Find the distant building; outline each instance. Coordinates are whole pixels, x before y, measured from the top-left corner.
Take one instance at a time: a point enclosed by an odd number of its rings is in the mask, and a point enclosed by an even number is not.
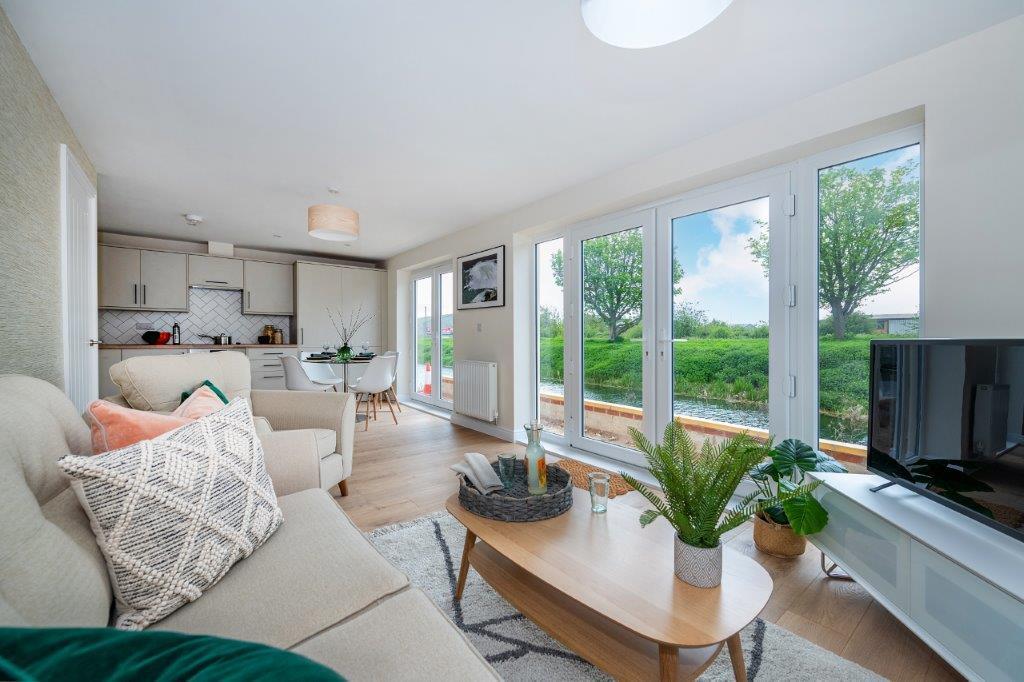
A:
[[[877,331],[888,334],[894,334],[898,335],[909,334],[913,334],[919,332],[919,316],[916,314],[878,314],[869,316],[875,323]]]

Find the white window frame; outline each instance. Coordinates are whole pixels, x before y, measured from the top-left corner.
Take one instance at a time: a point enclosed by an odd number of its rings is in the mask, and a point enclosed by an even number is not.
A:
[[[540,234],[533,237],[530,249],[530,271],[532,279],[530,293],[531,365],[531,412],[533,420],[539,420],[540,401],[539,392],[540,377],[539,372],[539,333],[538,318],[540,310],[537,291],[538,275],[541,264],[537,260],[537,246],[547,242],[562,239],[563,267],[565,267],[567,235],[565,230],[560,229],[556,231]],[[563,351],[563,435],[546,430],[543,435],[543,440],[564,448],[571,446],[568,436],[570,416],[568,405],[568,392],[565,388],[565,356]],[[566,313],[564,292],[566,287],[563,283],[563,348],[565,344]]]
[[[453,410],[453,401],[443,400],[441,388],[442,376],[441,318],[442,314],[441,299],[441,275],[453,273],[453,266],[447,262],[442,264],[413,272],[410,276],[410,318],[408,323],[410,328],[412,370],[410,378],[409,395],[411,399],[447,410]],[[431,326],[433,331],[431,360],[432,366],[431,385],[431,396],[428,397],[418,393],[416,389],[417,344],[416,321],[416,282],[427,278],[431,279]],[[451,308],[455,310],[454,299]],[[455,284],[453,279],[453,297]]]
[[[810,443],[818,443],[818,277],[817,170],[917,143],[920,150],[920,263],[919,312],[922,337],[925,327],[925,145],[923,124],[869,138],[762,171],[533,236],[530,249],[531,287],[531,399],[535,418],[538,410],[537,245],[561,237],[565,262],[564,310],[565,437],[546,432],[545,441],[633,463],[643,463],[636,451],[582,437],[582,391],[575,389],[580,371],[570,350],[580,342],[578,324],[582,300],[575,263],[580,240],[611,231],[630,216],[643,216],[645,263],[654,262],[655,267],[644,269],[645,418],[643,432],[654,439],[672,417],[671,340],[671,222],[673,218],[762,196],[783,196],[784,201],[772,201],[770,218],[772,275],[769,285],[769,378],[770,432],[776,437],[795,437]]]
[[[925,142],[923,125],[915,125],[801,159],[797,164],[798,192],[799,204],[797,208],[798,238],[794,240],[795,251],[792,256],[794,282],[800,301],[790,353],[793,359],[796,379],[796,410],[787,435],[815,445],[819,442],[818,389],[818,170],[916,144],[920,152],[920,202],[919,234],[920,244],[919,273],[919,332],[923,337],[925,326],[925,227],[924,192]]]

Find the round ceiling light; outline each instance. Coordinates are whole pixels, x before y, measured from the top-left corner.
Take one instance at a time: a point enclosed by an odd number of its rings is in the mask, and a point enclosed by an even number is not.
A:
[[[308,232],[310,236],[329,241],[348,242],[353,241],[358,238],[360,229],[358,212],[343,206],[325,204],[309,206],[308,211]]]
[[[581,0],[581,10],[586,27],[599,39],[614,46],[635,49],[655,47],[677,41],[694,33],[714,20],[731,4],[732,0]]]

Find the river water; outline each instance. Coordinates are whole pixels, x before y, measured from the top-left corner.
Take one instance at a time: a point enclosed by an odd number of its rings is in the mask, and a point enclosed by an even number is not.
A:
[[[769,430],[769,416],[766,408],[712,399],[696,399],[676,395],[673,401],[674,414],[689,416],[723,422],[735,425]],[[820,429],[822,438],[852,443],[865,444],[867,439],[866,424],[850,423],[828,415],[820,415]],[[635,407],[642,407],[641,391],[621,388],[600,386],[586,386],[584,390],[584,398]],[[557,395],[563,395],[563,385],[541,382],[542,391]]]

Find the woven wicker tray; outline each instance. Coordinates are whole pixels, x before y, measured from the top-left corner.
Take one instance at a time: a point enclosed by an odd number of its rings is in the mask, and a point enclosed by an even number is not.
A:
[[[515,478],[511,489],[495,491],[488,495],[484,495],[473,486],[464,476],[460,475],[459,501],[461,506],[471,512],[480,516],[511,522],[529,522],[552,518],[566,512],[571,507],[573,499],[573,487],[569,473],[556,466],[547,466],[548,492],[541,495],[531,495],[528,490],[525,466],[524,462],[518,460],[515,464]],[[497,473],[498,464],[493,462],[492,466]]]

